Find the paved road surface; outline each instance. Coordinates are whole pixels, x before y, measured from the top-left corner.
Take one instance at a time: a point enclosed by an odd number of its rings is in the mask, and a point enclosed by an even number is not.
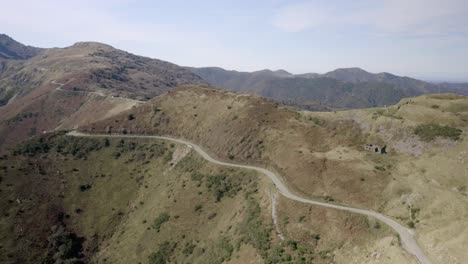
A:
[[[162,136],[138,135],[118,135],[114,134],[110,135],[106,134],[87,134],[74,131],[67,134],[71,136],[94,137],[110,137],[145,138],[162,139],[188,145],[208,161],[219,165],[254,170],[260,172],[268,177],[274,184],[281,194],[290,199],[304,203],[330,208],[351,212],[373,217],[390,226],[393,230],[399,234],[402,245],[404,249],[415,257],[420,264],[431,264],[431,262],[414,238],[414,231],[400,224],[394,220],[380,213],[370,210],[366,210],[347,206],[328,203],[305,198],[299,196],[290,191],[282,181],[280,177],[273,172],[263,168],[254,166],[229,163],[217,160],[213,158],[203,150],[200,146],[185,140]]]

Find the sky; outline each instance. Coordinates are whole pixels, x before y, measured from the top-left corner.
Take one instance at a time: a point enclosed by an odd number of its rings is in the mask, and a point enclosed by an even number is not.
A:
[[[265,69],[284,69],[293,73],[317,72],[324,73],[338,68],[359,67],[371,72],[388,72],[433,81],[468,81],[468,0],[238,0],[234,1],[216,0],[199,1],[183,0],[160,1],[156,0],[39,0],[1,0],[0,31],[25,44],[42,47],[65,47],[80,41],[99,41],[136,54],[164,60],[185,66],[217,66],[232,70],[249,71]]]

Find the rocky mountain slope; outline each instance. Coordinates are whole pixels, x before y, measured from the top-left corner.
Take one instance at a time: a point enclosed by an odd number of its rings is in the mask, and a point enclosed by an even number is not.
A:
[[[205,84],[202,79],[189,71],[176,65],[167,62],[134,55],[100,43],[84,42],[65,48],[44,49],[37,56],[24,60],[0,60],[0,147],[15,144],[20,140],[36,134],[60,128],[71,128],[87,122],[91,122],[122,111],[167,91],[177,86],[185,84]]]
[[[174,90],[143,105],[97,123],[82,127],[81,130],[92,133],[155,134],[186,138],[203,146],[220,158],[246,164],[257,164],[277,171],[291,188],[301,195],[379,211],[416,230],[421,245],[435,263],[458,263],[467,257],[462,249],[468,245],[467,236],[468,226],[460,221],[461,214],[468,211],[465,187],[467,162],[468,101],[466,97],[453,95],[429,95],[412,99],[405,99],[392,107],[338,112],[307,112],[281,107],[276,103],[258,97],[205,88],[187,87]],[[385,146],[384,155],[380,150]]]
[[[28,59],[37,55],[42,49],[40,48],[29,46],[24,45],[16,41],[10,37],[4,34],[0,34],[0,59],[8,59],[19,60]]]
[[[373,74],[358,68],[349,68],[339,69],[323,74],[310,73],[294,75],[282,70],[274,71],[265,70],[250,73],[246,72],[229,71],[219,68],[207,67],[209,68],[189,68],[194,72],[214,86],[221,87],[234,91],[255,94],[273,99],[291,105],[311,110],[327,110],[361,108],[383,106],[397,103],[401,98],[430,93],[450,92],[468,95],[468,90],[459,88],[432,84],[407,77],[402,77],[386,73]]]
[[[211,69],[206,81],[237,84],[243,92],[254,92],[271,99],[212,88],[200,77],[187,69],[167,62],[136,56],[100,43],[85,42],[61,49],[44,49],[34,56],[23,59],[0,59],[0,209],[0,263],[68,263],[282,263],[414,263],[414,259],[402,249],[397,236],[375,219],[299,203],[275,195],[275,189],[270,182],[250,171],[231,169],[207,163],[186,146],[157,140],[120,138],[71,138],[62,130],[77,129],[83,132],[105,134],[151,134],[185,138],[202,146],[212,155],[227,161],[263,166],[278,173],[294,192],[313,199],[375,210],[391,217],[415,231],[417,240],[434,263],[461,263],[468,258],[467,190],[468,164],[468,100],[466,96],[450,94],[436,94],[400,99],[402,97],[431,91],[432,85],[387,74],[370,75],[358,69],[336,71],[328,76],[312,74],[296,76],[281,70],[242,73]],[[373,106],[397,102],[389,107],[331,112],[310,112],[283,106],[278,101],[319,110]]]
[[[19,146],[11,154],[0,158],[2,224],[0,228],[0,262],[5,263],[176,263],[277,263],[287,261],[291,263],[328,263],[333,260],[345,260],[351,258],[369,263],[390,263],[395,262],[414,263],[398,246],[398,239],[384,226],[380,226],[370,219],[347,213],[307,206],[277,197],[278,225],[273,227],[271,194],[274,189],[271,184],[251,171],[221,167],[208,163],[186,146],[157,140],[122,138],[77,138],[55,133],[40,136]],[[287,239],[283,241],[274,230],[282,230]],[[367,256],[379,251],[379,258]]]

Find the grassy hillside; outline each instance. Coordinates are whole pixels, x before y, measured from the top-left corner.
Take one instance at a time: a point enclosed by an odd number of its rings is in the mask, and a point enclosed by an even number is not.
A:
[[[134,55],[101,43],[83,42],[64,48],[43,49],[39,55],[21,61],[13,60],[0,60],[0,152],[5,149],[30,136],[53,130],[57,128],[65,129],[96,121],[132,107],[143,101],[165,92],[174,87],[185,84],[201,84],[205,83],[201,78],[183,68],[168,62]]]
[[[56,133],[29,140],[16,148],[14,152],[0,159],[1,178],[0,182],[2,215],[0,219],[0,263],[235,263],[329,263],[333,258],[346,259],[350,256],[357,260],[367,259],[371,263],[380,263],[380,256],[386,261],[410,261],[410,257],[403,253],[395,236],[372,220],[346,213],[306,206],[279,198],[279,226],[287,239],[281,242],[272,225],[270,195],[274,190],[270,184],[251,171],[225,168],[208,164],[186,146],[157,140],[105,138],[75,138]],[[379,257],[367,258],[373,252],[379,252]]]
[[[466,197],[466,160],[468,117],[468,101],[466,97],[453,95],[429,95],[403,100],[393,107],[337,112],[317,112],[297,111],[257,97],[204,88],[186,87],[171,92],[146,104],[101,122],[82,127],[83,131],[94,133],[124,133],[169,135],[189,139],[201,145],[221,159],[261,165],[277,171],[291,188],[301,195],[376,210],[391,216],[411,228],[415,228],[422,245],[433,259],[449,260],[454,256],[459,260],[467,256],[463,249],[467,244],[467,223],[460,222],[468,208]],[[386,146],[387,155],[365,150],[367,144]],[[431,135],[430,141],[417,131],[434,126],[443,128],[425,132]],[[457,230],[445,233],[439,230]]]

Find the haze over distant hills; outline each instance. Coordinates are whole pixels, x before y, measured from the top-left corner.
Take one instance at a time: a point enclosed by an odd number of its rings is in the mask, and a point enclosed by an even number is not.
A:
[[[462,85],[443,84],[437,85],[406,77],[401,77],[386,73],[373,74],[358,68],[339,69],[323,74],[314,73],[295,75],[284,70],[247,72],[228,71],[221,68],[191,68],[183,67],[167,62],[131,54],[102,43],[90,42],[81,42],[65,48],[42,49],[24,45],[5,35],[0,35],[0,145],[19,140],[35,134],[60,128],[71,128],[94,121],[130,108],[182,85],[210,85],[238,92],[254,94],[272,99],[285,104],[311,110],[329,110],[363,108],[395,104],[403,98],[429,93],[447,93],[468,94],[468,90]]]
[[[395,104],[402,98],[431,93],[453,93],[467,95],[468,89],[462,84],[434,84],[407,77],[402,77],[387,73],[381,73],[373,74],[359,68],[342,68],[324,74],[310,73],[294,75],[283,70],[274,71],[266,70],[251,72],[245,72],[231,71],[216,67],[208,67],[204,68],[188,68],[213,85],[225,88],[234,91],[252,93],[277,100],[287,104],[311,110],[327,110],[374,107]]]

